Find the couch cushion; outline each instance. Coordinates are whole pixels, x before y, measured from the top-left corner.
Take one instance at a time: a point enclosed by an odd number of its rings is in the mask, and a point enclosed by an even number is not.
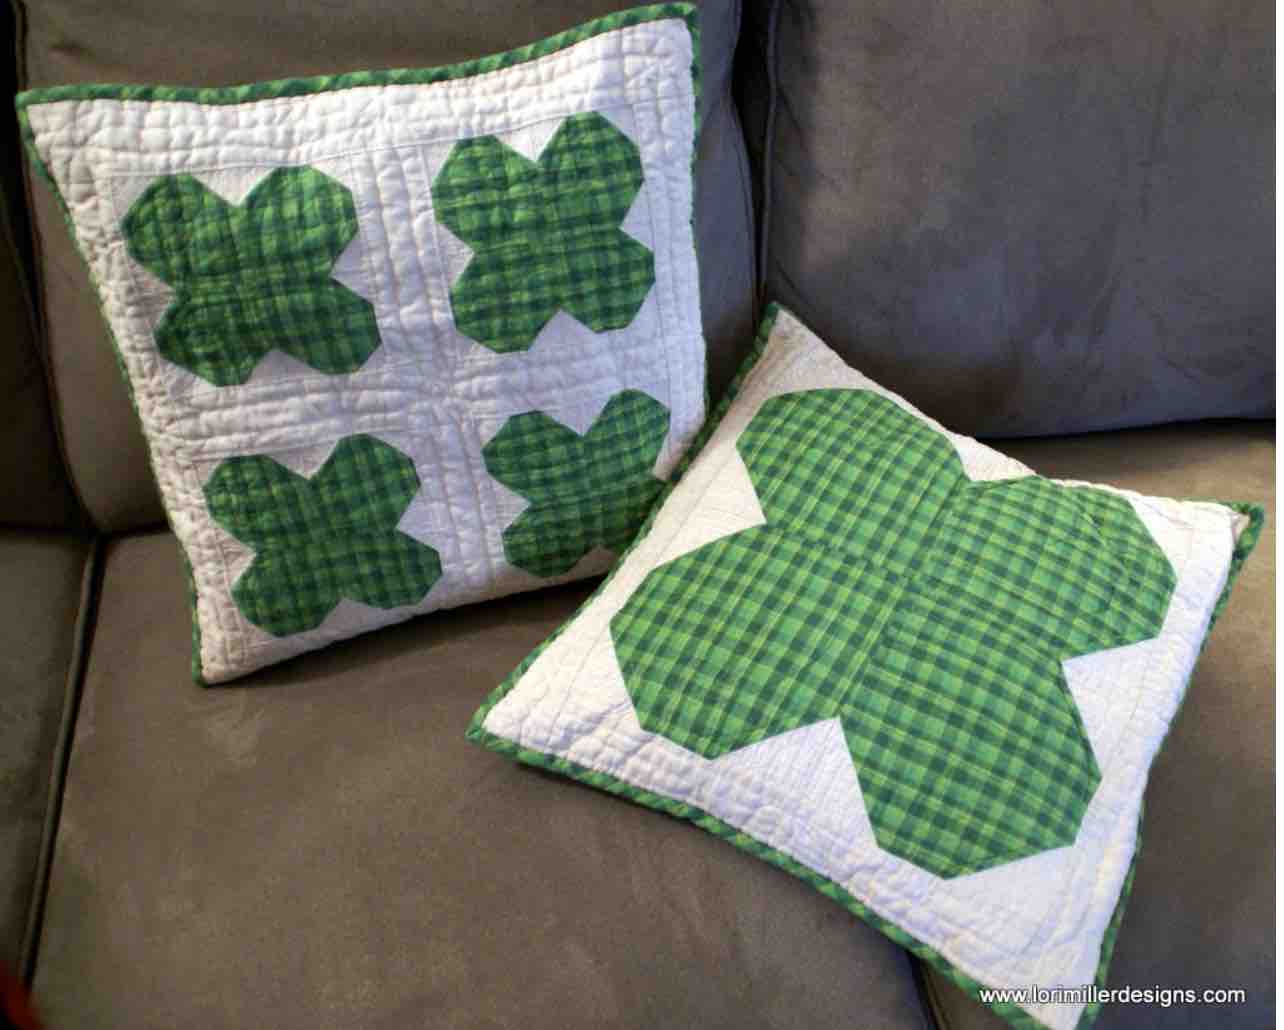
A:
[[[82,582],[89,544],[69,535],[0,529],[0,581],[7,586],[0,598],[4,613],[0,618],[0,885],[0,962],[18,966],[34,886],[38,883],[38,863],[49,795],[49,786],[76,637],[76,623],[82,600]]]
[[[433,66],[505,50],[561,31],[610,10],[633,6],[619,0],[561,0],[557,2],[412,4],[401,0],[338,6],[263,5],[255,0],[233,0],[213,6],[198,0],[132,0],[106,8],[87,0],[49,0],[26,9],[26,83],[30,87],[82,82],[124,82],[191,85],[220,85],[359,69]],[[71,472],[89,511],[102,528],[119,529],[160,521],[161,512],[142,441],[82,263],[73,246],[51,191],[39,185],[33,192],[48,328],[48,343]],[[696,235],[701,257],[701,295],[712,389],[719,390],[726,382],[752,332],[752,214],[743,142],[728,88],[740,6],[732,0],[706,0],[700,5],[702,25],[702,132],[696,182]]]
[[[1241,987],[1248,991],[1247,1004],[1222,1007],[1105,1005],[1099,1027],[1258,1027],[1275,1025],[1275,817],[1274,813],[1275,501],[1273,424],[1229,423],[1196,424],[1050,440],[1011,442],[1003,449],[1043,474],[1108,482],[1148,493],[1197,497],[1254,499],[1268,506],[1265,528],[1257,550],[1236,583],[1233,599],[1206,644],[1177,719],[1152,770],[1146,800],[1134,889],[1125,911],[1107,986],[1190,988]],[[944,1030],[979,1030],[1004,1026],[1001,1019],[931,972],[928,979]]]
[[[77,523],[78,516],[54,432],[45,377],[37,343],[35,313],[29,289],[29,255],[19,139],[17,121],[9,118],[0,129],[0,322],[6,343],[0,357],[0,497],[0,524],[62,528]],[[13,14],[8,5],[0,4],[0,45],[13,47]],[[0,91],[10,97],[15,89],[14,67],[7,63],[0,68]]]
[[[256,674],[245,687],[200,689],[188,681],[182,575],[173,538],[160,534],[121,539],[109,548],[59,834],[36,980],[36,995],[51,1026],[151,1027],[461,1027],[600,1028],[645,1026],[829,1028],[860,1012],[871,1027],[921,1027],[921,1011],[905,954],[803,884],[675,820],[514,765],[463,740],[469,716],[490,689],[588,594],[584,586],[564,588],[416,620]]]
[[[35,325],[26,292],[26,285],[12,241],[12,228],[5,211],[0,210],[0,325],[6,341],[0,363],[0,524],[52,528],[76,525],[78,517],[54,431],[45,377],[37,347]]]
[[[770,180],[766,293],[790,307],[856,366],[960,433],[1013,435],[1061,432],[1216,416],[1261,414],[1274,411],[1273,26],[1271,5],[1182,0],[1156,5],[1097,0],[974,0],[945,4],[898,0],[774,2],[779,12],[774,52],[779,84],[772,148],[762,175]],[[746,7],[753,40],[774,4],[761,0]],[[746,70],[745,93],[760,89],[760,73]]]

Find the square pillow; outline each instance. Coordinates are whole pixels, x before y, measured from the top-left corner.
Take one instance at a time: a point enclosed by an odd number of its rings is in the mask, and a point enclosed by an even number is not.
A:
[[[1259,507],[1154,498],[1108,487],[1048,480],[975,440],[953,434],[848,366],[787,311],[772,309],[751,358],[672,486],[610,577],[567,624],[529,657],[477,712],[468,735],[486,746],[696,823],[806,880],[977,995],[981,988],[1082,987],[1103,981],[1134,861],[1144,785],[1209,628],[1261,527]],[[1069,1028],[1091,1020],[1097,1008],[1077,996],[994,1007],[1015,1025]]]
[[[87,84],[30,91],[16,101],[28,147],[57,192],[95,283],[143,429],[167,513],[191,570],[197,680],[216,682],[412,615],[603,572],[632,536],[705,416],[704,356],[692,214],[699,50],[694,6],[672,3],[616,13],[518,50],[450,67],[358,73],[209,89]]]

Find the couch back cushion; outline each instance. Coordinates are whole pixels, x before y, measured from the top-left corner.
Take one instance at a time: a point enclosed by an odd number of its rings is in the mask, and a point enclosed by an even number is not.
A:
[[[1074,431],[1216,416],[1253,416],[1273,413],[1273,14],[1271,4],[1181,0],[1160,4],[1122,4],[1112,0],[777,0],[772,50],[779,88],[764,170],[768,194],[766,287],[856,365],[955,430],[971,434],[1018,435]],[[747,7],[748,40],[762,41],[772,20],[771,0],[758,0]],[[766,71],[745,64],[745,96],[760,94]]]
[[[256,0],[229,0],[212,6],[202,0],[126,0],[106,7],[91,0],[48,0],[25,8],[26,87],[85,82],[114,82],[214,86],[351,70],[434,66],[510,49],[631,4],[604,0],[522,0],[515,2],[448,0],[429,4],[398,0],[352,5],[261,4]],[[101,528],[118,531],[164,518],[142,441],[86,272],[75,250],[51,191],[38,184],[34,204],[52,367],[71,472],[90,513]],[[701,260],[701,293],[711,386],[716,392],[725,384],[751,337],[754,284],[752,207],[744,147],[729,88],[733,52],[738,32],[739,4],[731,0],[700,2],[702,38],[702,133],[696,171],[696,234]]]
[[[0,314],[4,344],[0,348],[0,526],[71,527],[79,525],[80,516],[70,489],[51,418],[46,380],[39,353],[36,314],[30,287],[32,278],[17,122],[10,118],[0,132]],[[0,4],[0,45],[13,43],[14,24],[9,6]],[[11,65],[0,74],[0,88],[13,92],[15,76]]]

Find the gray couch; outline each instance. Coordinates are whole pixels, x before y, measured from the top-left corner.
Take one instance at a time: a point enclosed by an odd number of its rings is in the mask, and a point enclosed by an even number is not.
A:
[[[12,118],[5,128],[0,296],[8,342],[0,356],[0,561],[5,585],[0,633],[0,960],[23,971],[51,1028],[415,1027],[686,1028],[987,1027],[998,1019],[810,887],[685,824],[509,762],[464,742],[462,730],[483,696],[586,597],[591,583],[423,617],[211,690],[193,685],[183,572],[87,279],[49,192],[20,160]],[[1274,1025],[1274,471],[1271,8],[1264,0],[1123,5],[1103,0],[775,0],[705,0],[703,119],[695,211],[712,393],[719,393],[749,343],[762,301],[781,299],[858,366],[960,431],[1011,437],[999,445],[1042,472],[1166,494],[1264,501],[1268,528],[1207,648],[1150,783],[1139,866],[1110,977],[1111,985],[1245,988],[1249,1001],[1233,1008],[1107,1006],[1102,1027],[1258,1027]],[[626,4],[595,1],[260,3],[256,0],[37,0],[16,5],[5,31],[16,43],[9,88],[86,81],[225,83],[356,68],[431,65],[510,47]]]

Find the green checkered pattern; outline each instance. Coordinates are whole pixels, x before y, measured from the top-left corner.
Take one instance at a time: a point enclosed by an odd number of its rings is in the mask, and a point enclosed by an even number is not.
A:
[[[229,458],[220,464],[203,488],[211,515],[226,531],[256,552],[253,562],[232,586],[233,599],[249,621],[278,637],[316,628],[343,597],[385,610],[420,602],[442,573],[437,550],[398,531],[397,524],[421,486],[412,460],[396,448],[366,434],[342,438],[320,470],[306,479],[264,455]]]
[[[526,350],[552,316],[562,309],[596,332],[627,327],[633,320],[655,281],[653,252],[619,229],[643,183],[643,172],[637,146],[600,114],[587,112],[566,118],[535,163],[491,135],[457,142],[431,188],[438,219],[475,252],[450,292],[456,325],[461,332],[498,353]]]
[[[240,206],[229,204],[189,174],[166,176],[153,183],[131,207],[121,226],[131,256],[176,291],[154,334],[161,355],[217,386],[244,384],[264,355],[276,348],[323,373],[349,373],[360,368],[381,343],[371,304],[331,277],[334,263],[359,230],[351,191],[315,168],[300,167],[275,170],[258,183]]]
[[[628,390],[615,394],[583,437],[538,410],[511,417],[482,450],[487,469],[494,478],[532,503],[503,533],[504,552],[512,564],[542,578],[565,574],[595,546],[618,552],[631,540],[663,486],[652,471],[668,431],[669,413],[665,406],[641,391]]]
[[[1126,501],[1101,490],[1060,486],[1034,477],[1005,482],[971,482],[948,439],[891,401],[871,391],[817,389],[766,401],[737,442],[768,521],[654,569],[610,624],[621,669],[643,727],[710,758],[823,719],[840,718],[879,846],[941,877],[962,875],[1073,842],[1101,775],[1060,665],[1067,658],[1148,639],[1160,631],[1175,584],[1174,569]]]

